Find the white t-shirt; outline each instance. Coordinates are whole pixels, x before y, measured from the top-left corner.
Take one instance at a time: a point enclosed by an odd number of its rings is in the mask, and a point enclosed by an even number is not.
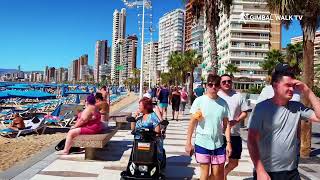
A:
[[[230,116],[228,117],[230,121],[233,120],[237,119],[240,116],[241,112],[247,111],[248,109],[248,107],[243,97],[240,93],[233,90],[228,94],[227,94],[220,90],[218,93],[218,96],[225,100],[227,103],[229,108],[230,114]],[[231,136],[240,136],[240,123],[238,123],[232,127],[231,130]]]

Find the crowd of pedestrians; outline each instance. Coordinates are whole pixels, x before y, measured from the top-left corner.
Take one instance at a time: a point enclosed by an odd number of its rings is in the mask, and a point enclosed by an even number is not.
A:
[[[215,179],[227,179],[227,175],[238,166],[242,151],[242,140],[240,134],[240,123],[248,116],[248,112],[252,111],[249,118],[248,129],[248,148],[250,156],[254,166],[253,175],[254,179],[263,180],[299,180],[298,164],[300,139],[300,120],[320,122],[320,101],[306,84],[296,79],[294,74],[289,65],[285,64],[280,64],[275,68],[269,84],[259,98],[259,102],[253,110],[249,109],[245,100],[239,92],[235,91],[232,87],[233,77],[227,74],[221,76],[209,74],[206,83],[206,89],[202,89],[203,87],[199,86],[193,91],[196,98],[192,104],[190,111],[192,115],[189,124],[185,149],[186,153],[190,155],[195,154],[196,161],[200,164],[200,180]],[[307,107],[300,102],[300,95],[306,98],[310,103],[312,107]],[[195,140],[192,145],[192,135],[195,131]]]

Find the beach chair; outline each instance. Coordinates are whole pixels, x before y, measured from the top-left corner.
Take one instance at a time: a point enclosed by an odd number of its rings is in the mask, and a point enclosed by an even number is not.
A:
[[[64,127],[64,125],[62,125],[65,121],[71,119],[72,117],[72,111],[68,111],[70,112],[66,112],[64,115],[60,116],[53,116],[56,118],[46,118],[45,123],[48,124],[56,124],[61,126]]]
[[[9,137],[11,138],[16,137],[16,138],[22,135],[24,135],[29,134],[34,132],[38,134],[42,134],[45,132],[46,126],[44,118],[40,118],[40,119],[37,117],[35,117],[30,120],[26,120],[25,123],[26,128],[18,131],[7,128],[0,131],[0,135],[5,137]]]

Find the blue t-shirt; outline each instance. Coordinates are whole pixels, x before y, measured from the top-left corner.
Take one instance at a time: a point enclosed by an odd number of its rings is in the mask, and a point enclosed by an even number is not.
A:
[[[136,122],[136,129],[146,128],[151,129],[155,129],[160,123],[160,121],[158,117],[154,111],[153,113],[149,114],[146,120],[145,121],[141,119]],[[158,158],[161,160],[163,157],[163,140],[161,138],[157,138],[158,143],[157,146],[157,150],[159,154]]]
[[[199,97],[203,95],[205,91],[203,87],[196,87],[198,88],[194,89],[194,91],[198,98]]]
[[[160,121],[158,117],[155,112],[152,112],[152,113],[148,115],[147,120],[143,121],[145,120],[138,120],[136,123],[136,129],[148,128],[149,129],[154,129],[159,125]]]
[[[161,89],[159,95],[158,100],[159,98],[160,103],[168,103],[169,102],[168,98],[169,98],[170,93],[168,89]]]
[[[200,110],[204,119],[197,124],[196,131],[195,144],[210,150],[213,150],[222,147],[224,143],[223,136],[223,119],[229,117],[230,112],[226,101],[219,97],[216,99],[212,99],[205,95],[199,97],[195,99],[189,112],[193,114]]]

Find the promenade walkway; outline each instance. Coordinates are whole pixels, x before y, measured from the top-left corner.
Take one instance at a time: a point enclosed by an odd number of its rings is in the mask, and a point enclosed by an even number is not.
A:
[[[53,153],[16,176],[14,179],[19,180],[31,179],[34,180],[58,180],[62,179],[71,180],[80,180],[78,179],[94,180],[98,179],[119,180],[121,171],[125,170],[127,165],[131,150],[133,136],[131,135],[129,130],[119,130],[103,150],[99,151],[98,154],[102,161],[85,161],[83,153],[64,156],[58,156],[54,153]],[[167,157],[166,177],[173,180],[186,179],[199,179],[199,167],[194,158],[187,156],[184,152],[188,122],[190,115],[186,115],[182,116],[180,121],[171,121],[171,111],[169,111],[168,116],[170,123],[167,130],[167,137],[164,142],[164,148],[166,149]],[[243,154],[238,167],[230,173],[228,179],[234,180],[247,179],[251,179],[253,166],[248,153],[245,137],[244,139],[243,144]],[[317,157],[308,161],[302,160],[302,163],[299,169],[301,173],[302,179],[320,179],[320,174],[318,171],[320,167]],[[121,112],[131,112],[137,109],[137,103],[133,103]],[[246,131],[242,129],[242,133],[246,138]]]

